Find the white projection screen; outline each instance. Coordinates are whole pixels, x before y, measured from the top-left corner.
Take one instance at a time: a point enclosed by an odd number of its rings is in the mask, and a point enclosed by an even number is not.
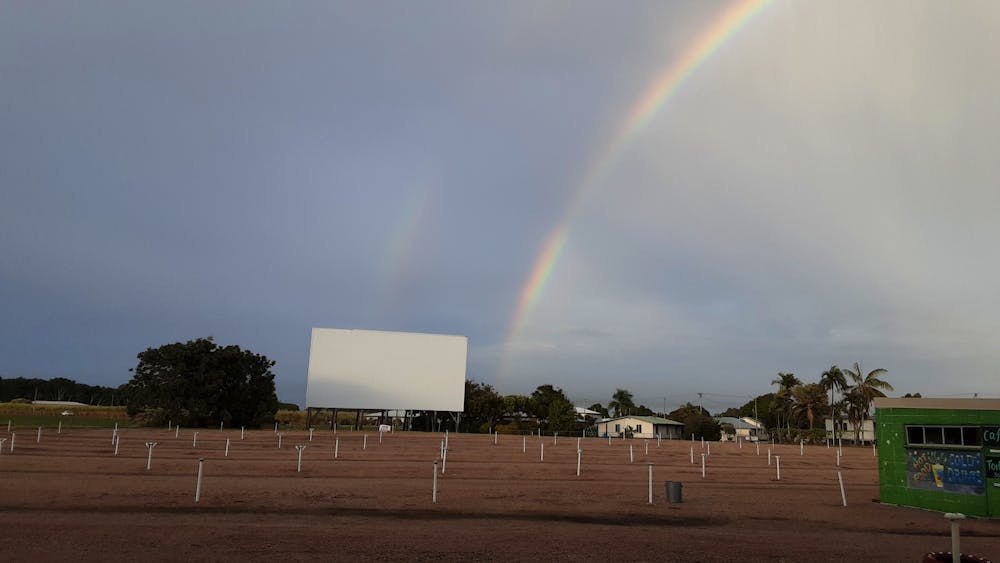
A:
[[[359,330],[312,328],[306,396],[307,407],[316,408],[436,410],[458,412],[464,411],[464,402],[468,339],[464,336]]]

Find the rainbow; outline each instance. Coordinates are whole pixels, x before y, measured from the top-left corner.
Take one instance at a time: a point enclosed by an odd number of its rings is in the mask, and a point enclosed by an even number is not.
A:
[[[587,170],[579,187],[573,194],[560,221],[547,237],[520,292],[517,305],[506,335],[507,345],[516,340],[528,316],[540,297],[568,241],[570,227],[576,214],[587,197],[614,166],[629,143],[651,120],[687,79],[757,14],[763,10],[771,0],[742,0],[734,3],[716,17],[681,56],[669,64],[631,108],[623,124]]]

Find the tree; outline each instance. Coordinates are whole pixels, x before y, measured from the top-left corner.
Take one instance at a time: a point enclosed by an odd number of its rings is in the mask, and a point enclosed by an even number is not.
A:
[[[635,406],[632,393],[624,389],[616,389],[608,406],[608,411],[613,410],[616,417],[618,417],[635,412]]]
[[[894,391],[893,386],[879,377],[888,372],[883,368],[878,368],[864,375],[860,362],[855,362],[853,368],[845,370],[846,375],[852,380],[851,393],[856,394],[853,400],[857,403],[856,407],[860,410],[860,421],[862,424],[869,413],[871,404],[876,397],[885,397],[884,390]],[[855,425],[855,442],[857,442],[858,425]]]
[[[844,392],[848,386],[845,375],[841,369],[834,364],[830,369],[822,373],[819,383],[824,389],[830,391],[830,400],[829,404],[832,410],[834,434],[832,435],[835,441],[837,437],[837,425],[839,417],[839,410],[835,407],[839,404],[835,401],[834,392]]]
[[[556,408],[555,412],[560,414],[563,407],[562,402],[568,403],[572,411],[572,405],[562,390],[549,384],[545,384],[537,387],[532,393],[529,399],[529,413],[538,418],[540,427],[547,430],[549,427],[549,420],[552,404],[560,400],[560,405]]]
[[[809,423],[809,429],[813,429],[814,419],[817,414],[823,414],[826,410],[828,405],[825,390],[820,384],[810,383],[811,384],[800,385],[793,388],[792,393],[794,401],[793,407],[793,411],[799,414],[805,414]]]
[[[547,430],[555,432],[570,432],[576,429],[576,413],[572,403],[563,398],[557,398],[550,402],[546,418],[547,424]]]
[[[594,403],[588,407],[588,409],[599,413],[604,417],[609,417],[609,410],[599,403]]]
[[[684,436],[689,436],[693,434],[696,437],[702,437],[708,440],[719,440],[721,437],[721,429],[719,424],[711,417],[707,411],[698,406],[689,402],[668,414],[667,418],[684,424]]]
[[[465,380],[465,411],[460,423],[464,430],[470,432],[479,432],[484,424],[488,429],[496,425],[504,413],[505,407],[504,398],[498,394],[490,384],[478,383],[472,380]]]
[[[165,418],[186,426],[213,426],[221,422],[231,426],[259,426],[272,421],[278,406],[272,369],[276,362],[235,345],[219,346],[209,337],[181,343],[168,344],[142,352],[137,355],[138,363],[128,384],[128,414],[133,415],[145,410],[158,410],[158,414],[151,422],[158,424]]]
[[[801,385],[801,381],[792,373],[787,373],[779,372],[777,379],[772,380],[771,385],[777,384],[779,388],[777,395],[783,406],[786,414],[786,423],[789,436],[791,432],[791,408],[792,404],[791,389],[798,385]]]

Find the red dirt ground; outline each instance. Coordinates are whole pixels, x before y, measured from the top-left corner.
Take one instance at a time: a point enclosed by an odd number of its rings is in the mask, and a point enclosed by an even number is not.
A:
[[[205,561],[284,559],[348,561],[770,561],[920,561],[925,552],[950,550],[949,526],[940,513],[878,504],[877,467],[870,448],[845,447],[841,468],[849,506],[841,506],[835,448],[820,447],[776,446],[772,453],[781,456],[781,481],[767,459],[767,447],[712,442],[706,478],[701,479],[701,442],[582,439],[582,476],[576,477],[577,438],[527,437],[523,453],[521,436],[500,436],[496,446],[489,435],[450,434],[445,475],[438,475],[438,503],[432,503],[433,461],[440,456],[442,434],[411,433],[369,434],[366,450],[362,433],[317,431],[310,443],[307,431],[285,431],[281,450],[272,431],[253,431],[240,441],[240,431],[199,430],[197,447],[192,447],[192,431],[123,429],[116,457],[110,430],[45,430],[38,444],[35,429],[17,429],[15,452],[11,453],[9,438],[0,457],[0,560]],[[971,519],[962,524],[962,551],[1000,558],[1000,521]],[[666,503],[664,480],[683,481],[683,504]],[[201,501],[194,503],[198,458],[205,458]],[[157,441],[150,471],[146,471],[147,441]],[[653,463],[654,503],[648,504],[648,470]],[[301,473],[297,472],[297,444],[305,444]],[[223,456],[227,436],[232,438],[229,457]],[[334,446],[339,438],[339,458],[334,461]]]

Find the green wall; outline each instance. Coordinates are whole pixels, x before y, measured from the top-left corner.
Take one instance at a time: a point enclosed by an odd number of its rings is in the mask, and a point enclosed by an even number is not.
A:
[[[985,464],[983,460],[990,456],[986,447],[973,450],[945,446],[907,447],[906,425],[947,426],[980,426],[984,427],[1000,425],[1000,411],[990,410],[965,410],[902,408],[879,408],[876,413],[881,503],[918,507],[945,512],[959,512],[969,515],[985,517],[1000,517],[1000,489],[994,486],[1000,479],[991,479],[985,476]],[[940,457],[942,452],[955,455],[962,462],[973,459],[979,459],[979,467],[969,469],[983,471],[983,487],[963,486],[954,488],[962,492],[942,490],[928,490],[917,488],[923,484],[915,482],[908,483],[908,469],[914,461],[908,451]],[[972,494],[975,489],[982,490],[981,494]],[[978,453],[978,457],[963,455]]]

